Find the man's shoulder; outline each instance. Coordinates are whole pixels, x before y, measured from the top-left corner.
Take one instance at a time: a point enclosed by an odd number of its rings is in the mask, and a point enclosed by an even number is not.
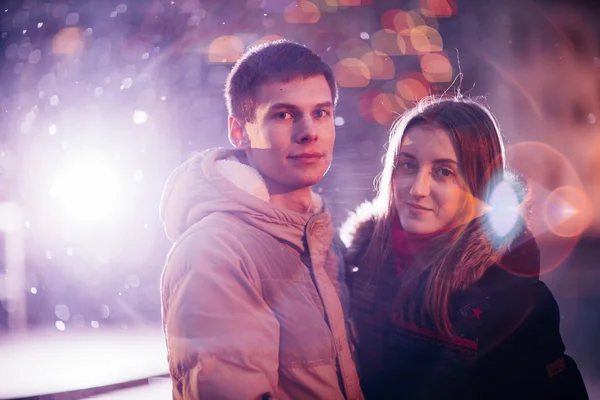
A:
[[[207,232],[212,233],[210,234],[231,231],[231,229],[242,230],[247,227],[247,224],[233,214],[225,212],[216,212],[207,216],[190,226],[182,236],[180,240],[190,236],[202,235]]]
[[[246,252],[246,247],[244,243],[244,232],[253,228],[231,215],[223,213],[219,216],[215,213],[191,226],[173,245],[167,257],[163,273],[163,279],[170,281],[176,281],[181,277],[190,272],[201,273],[212,273],[217,270],[223,272],[227,269],[236,269],[244,262],[240,262]]]

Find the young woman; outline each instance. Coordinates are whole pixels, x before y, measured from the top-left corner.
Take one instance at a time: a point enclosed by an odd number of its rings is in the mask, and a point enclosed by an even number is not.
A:
[[[520,216],[514,226],[498,228],[498,221],[505,222],[511,217],[496,213],[511,212],[511,204],[489,204],[494,190],[502,185],[516,189],[522,187],[507,178],[502,139],[495,118],[484,106],[465,98],[428,98],[402,116],[392,130],[375,200],[359,208],[349,219],[341,232],[349,247],[348,254],[353,311],[357,340],[357,355],[363,389],[368,399],[587,399],[587,393],[575,362],[567,355],[559,331],[560,313],[553,295],[539,279],[539,249]],[[523,210],[524,196],[517,190]]]

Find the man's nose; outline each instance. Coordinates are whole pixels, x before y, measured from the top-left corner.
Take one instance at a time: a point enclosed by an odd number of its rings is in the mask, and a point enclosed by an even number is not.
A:
[[[311,142],[317,140],[318,136],[317,130],[313,120],[311,116],[306,116],[295,122],[294,126],[296,141],[299,143],[306,143]]]

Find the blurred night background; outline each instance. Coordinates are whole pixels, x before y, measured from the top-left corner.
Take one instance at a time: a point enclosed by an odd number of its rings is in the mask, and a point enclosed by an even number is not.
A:
[[[428,93],[459,92],[472,97],[481,96],[500,120],[511,165],[530,182],[539,205],[532,228],[542,249],[542,278],[554,292],[563,316],[561,329],[569,353],[577,360],[591,392],[600,382],[600,211],[600,65],[600,3],[596,1],[380,0],[2,0],[0,4],[0,201],[20,207],[0,209],[0,380],[16,366],[2,361],[19,338],[30,338],[28,343],[61,343],[61,335],[80,342],[104,332],[113,336],[151,332],[161,341],[159,279],[169,246],[157,214],[161,192],[169,172],[193,153],[215,146],[229,147],[223,89],[228,71],[244,50],[254,44],[284,38],[306,44],[332,65],[340,87],[340,101],[336,112],[337,140],[333,167],[317,189],[329,202],[338,227],[351,209],[373,196],[373,180],[379,171],[389,126],[402,111]],[[552,211],[557,201],[569,207],[571,220]],[[38,357],[25,352],[17,356],[25,369]],[[10,271],[15,264],[24,266],[24,276]]]

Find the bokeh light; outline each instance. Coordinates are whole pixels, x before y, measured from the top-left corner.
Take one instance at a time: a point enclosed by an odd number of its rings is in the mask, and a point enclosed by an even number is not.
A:
[[[381,52],[391,56],[395,56],[402,55],[406,53],[406,47],[404,42],[396,31],[387,29],[383,29],[375,32],[371,35],[371,43],[373,50]]]
[[[425,97],[429,94],[428,86],[427,82],[423,76],[419,74],[412,74],[408,76],[399,80],[396,84],[396,93],[405,100],[409,102],[416,102]]]
[[[420,63],[423,75],[428,81],[433,83],[446,82],[451,82],[453,75],[453,69],[447,57],[444,53],[431,53],[421,56]]]
[[[284,9],[284,18],[286,22],[294,24],[313,24],[318,22],[321,17],[321,12],[315,4],[307,0],[294,0]]]
[[[208,60],[212,63],[233,63],[241,57],[244,51],[244,44],[242,40],[235,36],[225,35],[217,38],[211,43],[208,49]]]
[[[390,93],[378,93],[372,100],[371,106],[373,119],[378,123],[382,125],[391,125],[405,110],[405,103],[397,96]]]
[[[371,89],[363,91],[359,96],[358,101],[358,107],[359,113],[364,120],[370,122],[375,122],[373,115],[373,99],[381,92],[374,90]]]
[[[369,84],[371,79],[369,67],[362,60],[354,58],[347,58],[339,61],[334,68],[334,73],[336,80],[340,86],[347,87],[364,87]]]
[[[327,3],[330,4],[335,2],[340,7],[345,7],[364,6],[371,5],[373,4],[373,0],[328,0]]]
[[[361,59],[364,63],[369,69],[371,79],[376,80],[389,80],[394,78],[395,72],[395,67],[393,62],[388,55],[380,52],[367,52]]]
[[[54,54],[65,55],[70,55],[78,53],[83,49],[83,42],[81,36],[81,32],[79,28],[72,27],[68,27],[63,29],[57,33],[54,37],[52,41],[52,51]]]
[[[457,8],[456,4],[454,0],[420,0],[421,6],[421,11],[425,17],[450,17],[457,14]]]
[[[285,39],[284,37],[276,34],[271,34],[262,37],[250,45],[249,47],[251,47],[263,44]]]
[[[439,32],[434,28],[427,26],[419,26],[410,30],[410,40],[413,48],[419,53],[439,52],[443,50],[443,41]]]
[[[407,11],[396,9],[386,10],[382,15],[381,20],[381,24],[384,29],[391,30],[398,32],[415,27],[414,21],[411,15]]]
[[[340,59],[349,58],[361,58],[365,54],[372,51],[371,46],[365,40],[356,38],[351,38],[343,41],[337,47],[337,54]]]

